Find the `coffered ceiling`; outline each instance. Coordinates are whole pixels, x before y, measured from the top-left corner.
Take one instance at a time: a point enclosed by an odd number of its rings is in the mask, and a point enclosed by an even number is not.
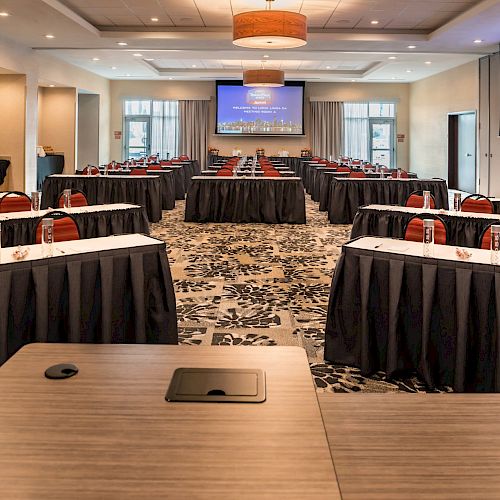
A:
[[[0,0],[0,12],[8,12],[9,16],[0,18],[0,36],[56,57],[110,79],[134,78],[141,79],[197,79],[240,78],[242,69],[259,67],[265,59],[269,68],[285,69],[287,79],[302,79],[314,81],[415,81],[498,50],[500,39],[500,0],[274,0],[271,8],[296,11],[306,15],[308,20],[308,44],[298,49],[274,51],[265,54],[259,50],[243,49],[232,45],[232,16],[240,12],[265,8],[265,0]]]

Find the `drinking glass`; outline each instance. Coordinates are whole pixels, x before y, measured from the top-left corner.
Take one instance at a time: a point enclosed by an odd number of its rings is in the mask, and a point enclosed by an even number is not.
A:
[[[491,264],[497,265],[499,261],[498,255],[500,250],[500,225],[492,225],[491,228]]]
[[[40,208],[40,197],[41,193],[37,191],[31,193],[31,210],[34,212],[39,212]]]
[[[434,256],[434,219],[423,219],[423,257],[430,257]]]
[[[64,189],[63,194],[63,205],[64,209],[71,209],[71,189]]]
[[[427,209],[427,210],[431,208],[430,203],[430,191],[423,191],[423,209]]]
[[[53,257],[53,232],[54,218],[43,218],[42,221],[42,257]]]

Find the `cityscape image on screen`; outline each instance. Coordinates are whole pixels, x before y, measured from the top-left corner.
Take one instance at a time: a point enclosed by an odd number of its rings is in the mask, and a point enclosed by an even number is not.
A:
[[[242,134],[299,135],[303,134],[303,86],[287,86],[275,88],[262,87],[254,88],[237,85],[218,85],[217,94],[217,123],[216,132],[220,134]]]

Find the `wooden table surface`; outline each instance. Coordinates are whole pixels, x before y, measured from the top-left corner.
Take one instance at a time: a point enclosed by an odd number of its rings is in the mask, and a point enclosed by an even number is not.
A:
[[[351,394],[322,394],[318,395],[343,500],[487,500],[500,498],[500,394]]]
[[[152,499],[161,498],[184,499],[336,499],[340,497],[323,422],[304,350],[292,347],[263,348],[212,346],[32,344],[25,347],[0,368],[0,497],[7,499]],[[267,401],[261,404],[188,403],[168,403],[164,399],[173,371],[180,367],[263,368],[267,379]],[[74,362],[80,370],[76,376],[63,380],[49,380],[44,377],[45,368],[61,362]]]

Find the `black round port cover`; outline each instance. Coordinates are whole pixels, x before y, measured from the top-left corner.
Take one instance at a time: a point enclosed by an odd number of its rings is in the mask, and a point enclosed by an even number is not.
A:
[[[78,368],[74,364],[64,363],[55,365],[54,365],[46,369],[45,373],[45,377],[52,379],[63,379],[71,377],[78,373]]]

